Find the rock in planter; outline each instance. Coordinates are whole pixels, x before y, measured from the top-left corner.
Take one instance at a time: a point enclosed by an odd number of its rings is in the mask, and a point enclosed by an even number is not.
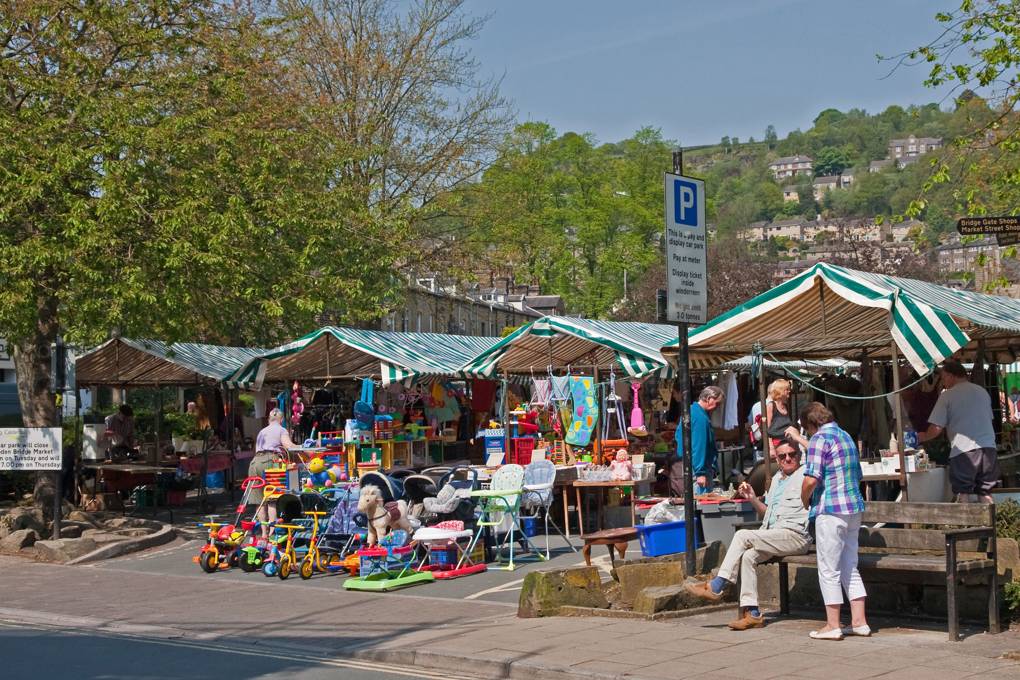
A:
[[[592,608],[609,608],[609,603],[603,591],[598,569],[594,567],[582,567],[573,569],[532,572],[525,577],[519,601],[518,616],[524,618],[557,615],[561,606],[574,606]]]
[[[65,562],[88,553],[96,549],[97,542],[89,538],[69,538],[56,540],[36,541],[35,546],[38,556],[44,560],[58,562]]]
[[[89,525],[92,527],[98,527],[98,520],[90,513],[79,510],[74,510],[67,515],[66,519],[72,521]]]
[[[81,537],[83,531],[81,526],[76,524],[68,524],[66,525],[62,525],[60,529],[60,538],[77,538]]]
[[[0,551],[5,552],[16,552],[24,548],[32,546],[39,540],[39,536],[35,530],[31,529],[20,529],[9,534],[7,537],[0,541]]]
[[[121,517],[109,520],[103,522],[103,528],[107,530],[136,529],[147,529],[147,533],[161,529],[164,525],[158,521],[132,517]]]
[[[645,614],[652,614],[663,611],[675,611],[705,606],[708,602],[690,595],[687,591],[687,585],[699,582],[694,579],[688,579],[683,583],[665,586],[648,587],[641,591],[634,600],[633,611]],[[725,599],[732,599],[732,593]]]
[[[111,533],[96,529],[89,529],[82,532],[82,537],[90,539],[94,541],[101,546],[109,543],[127,540],[126,536]]]
[[[10,533],[24,529],[32,529],[41,535],[45,533],[46,526],[43,520],[42,513],[37,508],[16,507],[11,510],[0,518],[0,538],[6,537]]]

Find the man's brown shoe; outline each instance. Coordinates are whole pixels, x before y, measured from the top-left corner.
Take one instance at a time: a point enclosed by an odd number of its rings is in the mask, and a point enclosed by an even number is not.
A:
[[[720,601],[723,597],[723,593],[715,593],[711,588],[710,582],[706,581],[703,581],[696,584],[688,585],[687,589],[690,594],[699,598],[714,602]]]
[[[745,614],[739,619],[729,623],[728,625],[731,630],[738,631],[747,630],[753,628],[759,628],[764,626],[764,616],[754,617],[749,612],[745,612]]]

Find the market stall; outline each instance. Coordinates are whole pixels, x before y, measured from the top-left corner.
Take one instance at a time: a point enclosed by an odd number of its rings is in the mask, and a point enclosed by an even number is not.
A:
[[[299,431],[301,442],[309,438],[316,447],[329,449],[351,478],[372,469],[423,465],[466,456],[464,441],[475,433],[459,424],[465,410],[470,409],[470,388],[459,381],[467,375],[460,369],[469,359],[492,346],[498,338],[422,333],[402,333],[335,327],[330,325],[250,360],[228,379],[228,384],[258,390],[271,386],[293,430]],[[355,412],[358,402],[370,407],[359,429]],[[302,403],[299,418],[295,404]]]
[[[221,386],[223,379],[264,350],[256,348],[231,347],[194,343],[170,343],[154,340],[141,340],[116,337],[77,358],[75,371],[76,389],[107,387],[123,389],[175,387],[202,387],[214,390]],[[162,402],[156,404],[154,423],[155,437],[144,465],[139,461],[104,462],[100,459],[105,448],[100,425],[90,426],[87,438],[93,445],[85,448],[88,452],[84,466],[96,471],[93,488],[100,477],[110,491],[154,485],[156,472],[179,468],[188,473],[200,475],[201,489],[205,489],[205,474],[230,469],[240,444],[233,441],[233,428],[227,428],[221,448],[212,450],[206,445],[191,448],[186,452],[182,446],[175,446],[172,455],[164,455],[165,444],[177,439],[162,431]],[[230,405],[224,411],[233,413],[231,394],[223,402]],[[209,417],[216,418],[219,414],[210,412]],[[181,456],[189,452],[196,457]]]
[[[1012,362],[1020,346],[1020,300],[968,292],[924,282],[852,270],[820,262],[798,276],[717,317],[692,332],[690,342],[691,352],[749,354],[773,360],[848,356],[870,362],[889,362],[894,366],[888,391],[893,397],[893,428],[900,481],[906,487],[908,467],[904,442],[906,416],[900,392],[911,384],[900,375],[912,367],[919,382],[943,360],[953,355],[976,361],[979,365]],[[673,341],[662,348],[664,357],[675,362],[677,342]],[[875,383],[868,394],[882,395],[887,389]]]

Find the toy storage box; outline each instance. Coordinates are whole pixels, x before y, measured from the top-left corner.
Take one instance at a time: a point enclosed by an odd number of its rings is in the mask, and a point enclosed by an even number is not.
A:
[[[686,520],[680,521],[638,526],[636,527],[643,557],[654,557],[676,553],[686,552]],[[695,539],[696,547],[702,545],[697,541],[698,527],[699,522],[695,519]]]

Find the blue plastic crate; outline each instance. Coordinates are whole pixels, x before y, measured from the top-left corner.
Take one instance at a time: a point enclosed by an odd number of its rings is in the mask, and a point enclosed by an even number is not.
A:
[[[676,553],[686,552],[686,541],[685,520],[680,521],[649,525],[640,525],[636,527],[643,557],[653,557]],[[695,523],[695,537],[698,532],[698,522],[696,518]],[[696,546],[703,545],[695,538]]]
[[[216,472],[208,473],[206,476],[206,488],[224,488],[225,484],[225,478],[224,471],[218,471]]]

